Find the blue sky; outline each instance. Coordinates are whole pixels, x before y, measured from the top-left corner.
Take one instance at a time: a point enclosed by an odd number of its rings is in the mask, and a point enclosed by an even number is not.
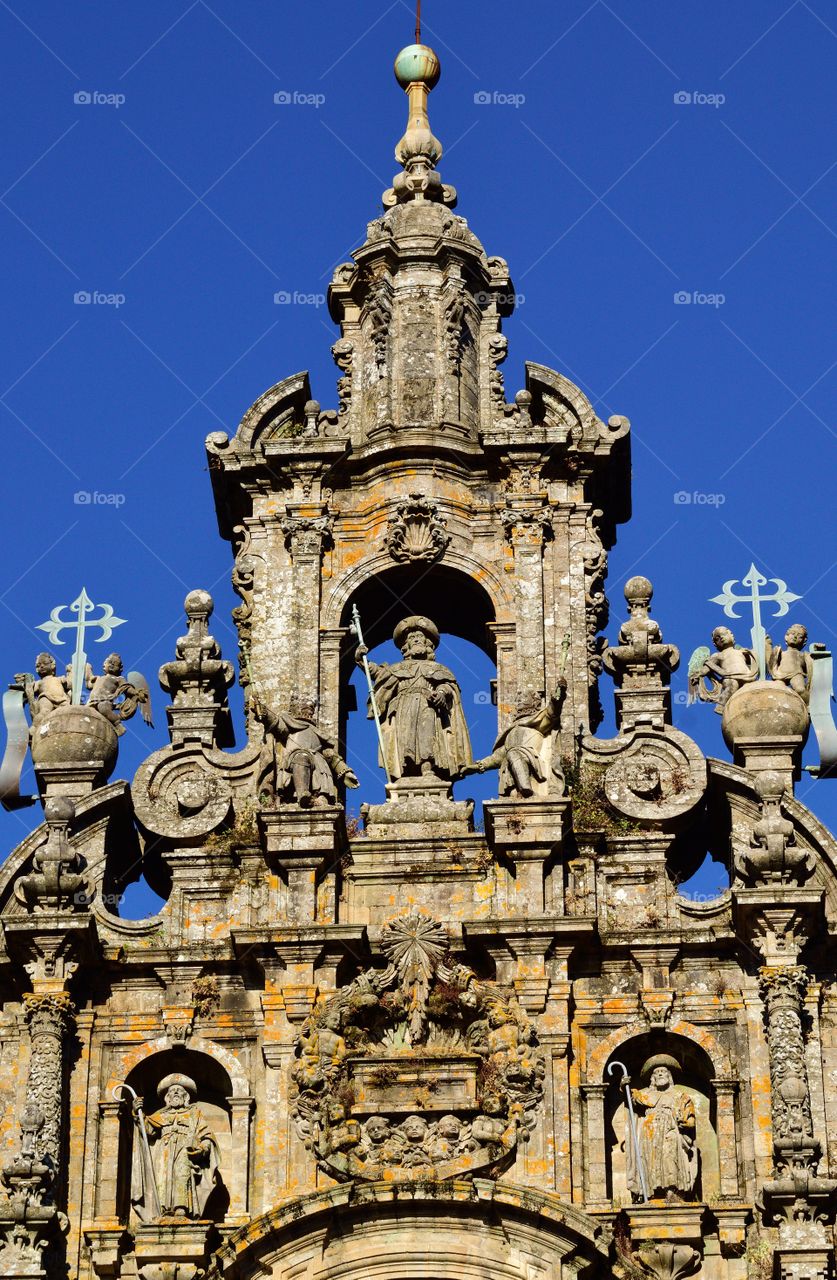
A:
[[[155,730],[134,721],[122,742],[119,775],[130,778],[146,752],[167,740],[156,669],[173,654],[187,588],[205,586],[216,596],[215,635],[234,657],[228,547],[218,539],[202,443],[209,430],[233,429],[252,400],[280,378],[306,367],[323,406],[335,405],[334,330],[322,301],[332,267],[360,243],[396,168],[391,151],[405,124],[405,101],[392,76],[392,57],[412,37],[413,13],[403,0],[290,6],[253,0],[2,3],[4,147],[0,212],[5,281],[1,412],[8,460],[1,477],[6,553],[0,580],[0,646],[8,675],[31,667],[43,637],[31,628],[84,587],[129,621],[113,637],[129,666],[145,670],[158,697]],[[833,296],[837,251],[834,63],[837,22],[824,0],[669,3],[586,0],[509,6],[491,0],[425,1],[425,36],[442,57],[443,79],[432,97],[431,123],[446,147],[441,173],[460,190],[460,210],[491,253],[507,257],[521,302],[509,324],[508,392],[522,385],[525,358],[553,365],[584,387],[602,417],[624,412],[634,427],[634,515],[610,557],[611,639],[623,615],[621,584],[640,570],[655,581],[655,614],[685,655],[674,695],[684,692],[686,658],[722,618],[709,598],[755,563],[804,597],[793,613],[815,639],[835,644],[835,362]],[[472,655],[454,647],[479,750],[490,748],[494,712],[480,700],[489,674]],[[717,715],[676,701],[675,720],[710,754],[724,754]],[[837,818],[837,784],[804,778],[797,793],[832,826]],[[0,816],[4,847],[13,847],[40,812]],[[308,300],[276,304],[276,293]]]

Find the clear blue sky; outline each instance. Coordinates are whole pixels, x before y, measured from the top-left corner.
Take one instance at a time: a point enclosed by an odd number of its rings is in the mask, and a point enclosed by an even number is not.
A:
[[[156,669],[172,655],[187,587],[207,586],[217,599],[214,633],[234,657],[228,548],[217,535],[203,448],[208,431],[234,428],[249,404],[274,381],[305,367],[324,406],[335,405],[334,329],[322,304],[276,305],[274,294],[324,295],[332,267],[360,243],[396,168],[391,152],[405,125],[405,101],[392,76],[393,54],[412,39],[413,12],[403,0],[299,5],[223,0],[0,2],[5,130],[0,213],[5,274],[2,415],[7,462],[1,477],[6,552],[0,578],[0,645],[7,674],[30,669],[43,637],[31,628],[83,586],[130,621],[114,637],[129,666],[145,670],[158,697],[154,732],[135,719],[122,742],[119,775],[130,778],[145,753],[167,741]],[[440,168],[488,252],[507,257],[522,301],[509,325],[508,392],[522,385],[524,359],[552,364],[586,389],[601,416],[624,412],[634,426],[634,517],[611,556],[612,638],[622,616],[621,584],[639,570],[655,581],[657,617],[685,655],[674,691],[685,690],[685,659],[722,618],[708,599],[755,562],[805,598],[793,612],[815,639],[835,644],[835,364],[833,302],[836,249],[835,65],[837,20],[825,0],[654,3],[649,0],[580,0],[511,6],[493,0],[425,1],[425,36],[442,57],[443,79],[432,98],[432,123],[447,150]],[[491,747],[493,711],[474,701],[487,675],[464,651],[466,700],[480,750]],[[675,719],[711,754],[724,754],[717,715],[677,703]],[[798,795],[832,826],[837,818],[837,783],[803,780]],[[19,841],[40,810],[0,817],[4,848]],[[118,496],[113,502],[77,504],[78,492]],[[73,301],[77,293],[104,295],[86,305]]]

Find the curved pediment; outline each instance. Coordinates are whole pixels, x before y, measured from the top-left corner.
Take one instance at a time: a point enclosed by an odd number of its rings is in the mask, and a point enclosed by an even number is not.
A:
[[[405,1194],[404,1188],[382,1183],[343,1186],[285,1203],[257,1219],[228,1238],[207,1271],[207,1280],[279,1280],[291,1275],[305,1275],[308,1280],[331,1280],[348,1275],[379,1280],[399,1280],[406,1275],[418,1280],[532,1280],[536,1275],[555,1280],[593,1280],[608,1273],[602,1227],[585,1213],[532,1188],[478,1180],[418,1185]]]

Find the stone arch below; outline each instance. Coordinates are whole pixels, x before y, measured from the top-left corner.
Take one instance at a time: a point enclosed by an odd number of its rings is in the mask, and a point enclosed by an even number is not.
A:
[[[225,1243],[207,1272],[207,1280],[344,1280],[488,1280],[595,1280],[608,1274],[607,1253],[600,1226],[582,1212],[533,1190],[475,1179],[473,1183],[441,1183],[396,1189],[384,1183],[342,1187],[282,1206],[249,1224]]]
[[[223,1046],[199,1036],[192,1036],[184,1052],[184,1061],[193,1055],[204,1056],[214,1060],[223,1071],[229,1082],[229,1098],[246,1097],[250,1094],[248,1078],[237,1058]],[[111,1099],[113,1088],[125,1080],[148,1060],[162,1054],[177,1056],[179,1051],[166,1036],[132,1046],[113,1062],[112,1072],[119,1072],[118,1079],[115,1073],[105,1086],[105,1097]],[[160,1069],[160,1077],[171,1070],[175,1070],[177,1066],[167,1066],[166,1070]],[[168,1063],[168,1056],[162,1062]]]
[[[605,1074],[607,1065],[619,1048],[629,1042],[650,1037],[654,1039],[654,1051],[663,1052],[669,1037],[676,1037],[695,1046],[706,1059],[711,1068],[709,1078],[728,1078],[734,1074],[728,1053],[713,1035],[704,1029],[684,1020],[673,1021],[665,1031],[651,1030],[644,1024],[632,1024],[618,1028],[598,1043],[587,1061],[586,1078],[588,1082],[606,1084],[612,1083]]]
[[[349,626],[352,603],[357,603],[364,618],[370,648],[391,636],[395,625],[408,613],[427,613],[445,631],[470,640],[482,648],[493,659],[495,655],[494,637],[485,629],[489,623],[514,618],[514,598],[496,568],[473,557],[448,550],[443,561],[432,566],[394,563],[387,554],[381,553],[366,560],[341,579],[324,601],[322,625],[326,629]],[[447,616],[438,615],[442,604]]]

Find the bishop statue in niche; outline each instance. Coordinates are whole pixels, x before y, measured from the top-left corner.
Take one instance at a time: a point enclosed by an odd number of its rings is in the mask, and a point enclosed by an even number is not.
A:
[[[438,629],[429,618],[411,615],[397,625],[393,638],[402,655],[402,660],[392,664],[368,664],[381,724],[385,760],[378,758],[394,781],[403,777],[436,777],[451,781],[459,778],[472,762],[472,751],[458,683],[450,670],[435,660],[440,637]],[[360,664],[368,650],[361,644],[356,650],[356,659]],[[369,717],[374,715],[370,704]]]

